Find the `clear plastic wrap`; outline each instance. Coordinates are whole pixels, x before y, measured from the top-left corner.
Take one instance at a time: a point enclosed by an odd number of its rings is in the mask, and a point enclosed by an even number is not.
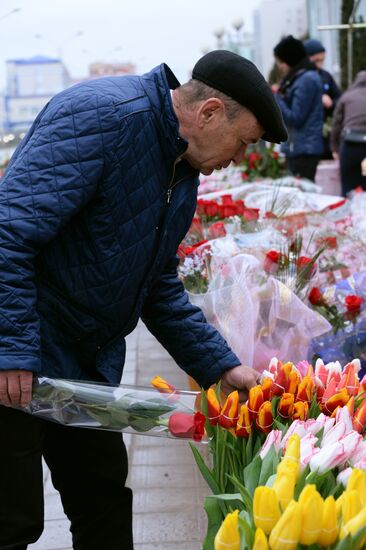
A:
[[[206,294],[189,294],[191,302],[201,307],[208,321],[216,327],[226,339],[243,364],[262,371],[273,356],[286,362],[290,356],[295,363],[307,356],[311,339],[329,331],[332,327],[322,316],[307,306],[288,288],[278,280],[263,274],[261,262],[252,255],[239,254],[226,262],[213,278]]]
[[[205,439],[204,427],[205,417],[197,409],[199,392],[181,391],[171,387],[163,387],[159,389],[124,385],[112,386],[106,384],[65,380],[42,377],[34,382],[31,402],[21,410],[34,416],[69,426],[76,427],[99,429],[129,433],[137,433],[152,436],[158,436],[191,439],[195,441],[201,441]]]

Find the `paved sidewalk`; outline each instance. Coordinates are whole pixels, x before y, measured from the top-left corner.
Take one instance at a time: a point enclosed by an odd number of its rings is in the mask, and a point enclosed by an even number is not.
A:
[[[209,492],[196,467],[191,451],[187,442],[154,437],[127,435],[125,439],[129,454],[130,468],[128,484],[134,491],[134,528],[135,550],[201,550],[206,527],[206,521],[203,506],[204,496]],[[127,339],[127,357],[122,382],[128,384],[148,385],[153,376],[159,374],[181,389],[187,389],[187,377],[175,364],[167,353],[141,323]],[[45,467],[45,530],[38,542],[27,548],[34,550],[72,550],[72,545],[69,530],[69,523],[63,512],[58,492],[52,486],[49,472]],[[104,548],[99,550],[108,550],[108,540]]]

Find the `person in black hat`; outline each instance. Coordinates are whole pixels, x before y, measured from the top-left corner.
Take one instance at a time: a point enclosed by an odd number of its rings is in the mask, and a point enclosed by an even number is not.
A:
[[[289,169],[294,175],[314,180],[317,166],[323,152],[323,136],[322,87],[321,80],[316,70],[315,65],[308,60],[304,46],[301,41],[290,35],[280,41],[274,49],[274,53],[277,65],[283,75],[283,79],[275,96],[282,113],[289,134],[288,141],[282,145],[282,151],[285,153]]]
[[[75,550],[132,550],[132,492],[125,485],[127,474],[127,457],[121,434],[57,425],[13,409],[26,406],[32,396],[32,380],[36,375],[118,384],[121,379],[125,357],[125,338],[135,327],[140,317],[178,364],[204,388],[221,380],[221,389],[226,393],[239,388],[243,400],[260,375],[251,368],[243,365],[221,335],[206,320],[201,310],[191,304],[177,273],[176,252],[191,223],[196,208],[199,171],[205,175],[232,162],[241,162],[247,145],[263,137],[280,143],[287,137],[279,108],[262,76],[252,63],[230,52],[220,51],[208,54],[195,65],[191,81],[182,87],[165,63],[140,76],[105,77],[73,86],[53,97],[39,114],[14,154],[0,183],[0,442],[0,548],[23,550],[38,539],[43,529],[42,456],[46,460],[70,521]]]
[[[326,52],[325,48],[319,40],[313,39],[304,40],[304,46],[310,61],[314,63],[322,80],[323,92],[322,98],[324,121],[323,134],[324,140],[323,144],[324,146],[323,159],[332,159],[332,154],[329,143],[331,120],[336,104],[342,93],[331,74],[323,68]]]

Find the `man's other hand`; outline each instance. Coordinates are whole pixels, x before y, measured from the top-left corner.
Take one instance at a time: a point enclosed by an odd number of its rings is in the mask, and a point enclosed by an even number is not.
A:
[[[0,372],[0,404],[7,406],[26,406],[32,398],[32,386],[33,374],[31,371],[19,370],[5,370]]]
[[[241,403],[247,399],[249,389],[258,384],[260,379],[260,373],[251,368],[240,365],[241,366],[234,367],[224,373],[221,379],[221,389],[226,395],[235,390],[238,390]]]

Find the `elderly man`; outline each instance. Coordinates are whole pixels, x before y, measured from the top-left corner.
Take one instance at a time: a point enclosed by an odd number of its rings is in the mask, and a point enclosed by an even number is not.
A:
[[[50,468],[54,486],[60,491],[64,509],[70,520],[75,550],[132,549],[131,490],[125,487],[128,460],[120,434],[70,428],[42,421],[7,406],[25,405],[31,397],[32,378],[35,374],[119,384],[123,369],[126,337],[141,318],[180,366],[206,388],[221,379],[224,391],[247,390],[257,382],[257,373],[240,362],[217,331],[207,323],[201,311],[190,304],[177,274],[176,249],[189,227],[195,210],[199,172],[210,174],[214,169],[240,162],[248,144],[262,138],[281,143],[287,136],[279,110],[265,81],[252,63],[228,51],[215,51],[198,60],[190,81],[181,87],[169,68],[163,64],[143,76],[110,77],[80,84],[55,96],[39,115],[15,153],[0,186],[0,246],[1,268],[0,305],[0,438],[1,442],[0,463],[0,549],[22,550],[40,537],[43,527],[42,455]]]

